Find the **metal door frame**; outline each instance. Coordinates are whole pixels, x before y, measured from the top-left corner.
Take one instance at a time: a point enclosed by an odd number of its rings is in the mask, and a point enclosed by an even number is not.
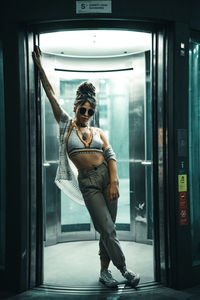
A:
[[[154,185],[153,189],[154,193],[154,239],[155,243],[154,248],[155,276],[155,280],[161,282],[167,282],[167,275],[166,271],[167,267],[166,251],[167,219],[164,208],[166,201],[164,193],[165,193],[164,187],[166,178],[166,136],[165,111],[164,111],[166,100],[167,61],[166,56],[167,42],[167,36],[164,24],[143,23],[131,20],[117,20],[85,19],[83,20],[71,20],[55,23],[29,24],[27,31],[27,44],[29,56],[29,79],[30,83],[34,82],[33,62],[31,60],[31,52],[33,51],[34,37],[32,33],[36,34],[41,32],[58,31],[66,28],[70,29],[85,28],[107,28],[131,30],[153,32],[152,70],[152,82],[153,128],[153,170]],[[37,217],[30,225],[30,238],[35,234],[34,242],[30,250],[30,274],[33,274],[30,286],[35,286],[43,283],[43,261],[42,257],[43,253],[43,207],[41,201],[41,164],[40,151],[41,132],[39,132],[40,124],[40,110],[37,102],[36,107],[33,107],[31,113],[35,112],[37,116],[38,121],[33,129],[33,139],[38,135],[38,143],[33,140],[36,152],[30,154],[30,162],[37,152],[36,163],[38,175],[36,182],[34,175],[32,188],[35,193],[32,202],[36,204],[31,205],[31,215],[37,213]],[[29,93],[29,98],[33,104],[37,98],[37,91],[32,87]],[[158,161],[158,138],[162,139],[162,157]],[[158,133],[158,124],[163,131],[162,137],[159,136],[160,130]],[[31,230],[32,226],[35,228],[33,232]]]
[[[199,283],[200,273],[200,265],[194,266],[193,264],[191,274],[193,275],[191,277],[192,283],[197,284]],[[200,31],[190,31],[189,36],[190,34],[190,38],[189,43],[189,45],[191,41],[194,41],[200,43]],[[191,265],[192,263],[192,252],[191,254]],[[189,130],[189,121],[188,123],[188,132]],[[191,244],[192,246],[192,242],[191,240]],[[192,226],[191,223],[190,225]],[[190,230],[191,232],[191,227]],[[190,48],[190,45],[189,46]],[[189,103],[189,100],[188,101]],[[189,119],[189,116],[188,117]],[[190,174],[189,175],[190,177]]]

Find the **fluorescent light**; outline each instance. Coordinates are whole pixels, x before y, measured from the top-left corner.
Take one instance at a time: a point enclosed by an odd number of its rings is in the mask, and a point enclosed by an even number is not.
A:
[[[129,54],[143,51],[151,49],[151,34],[149,33],[131,31],[119,30],[75,30],[71,31],[67,31],[48,33],[40,35],[40,46],[42,51],[52,53],[62,54],[70,56],[108,56],[125,55]]]

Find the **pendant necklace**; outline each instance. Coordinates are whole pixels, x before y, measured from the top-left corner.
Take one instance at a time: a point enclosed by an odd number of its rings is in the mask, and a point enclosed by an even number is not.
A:
[[[83,132],[82,137],[82,138],[85,142],[87,139],[87,138],[84,134]]]
[[[90,144],[92,140],[92,131],[90,127],[87,125],[89,124],[85,125],[84,123],[84,126],[82,126],[82,124],[75,122],[74,125],[75,123],[75,128],[78,136],[85,146],[85,148],[89,148]],[[90,132],[89,140],[87,142],[87,137],[86,132],[82,133],[80,129],[80,127],[84,127],[86,128],[87,126],[87,128]]]

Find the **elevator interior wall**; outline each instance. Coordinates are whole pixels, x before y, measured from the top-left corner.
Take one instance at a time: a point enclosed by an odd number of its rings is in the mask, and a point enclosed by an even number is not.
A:
[[[152,149],[151,100],[151,86],[150,79],[151,75],[150,64],[151,34],[145,33],[146,37],[145,43],[141,38],[142,34],[138,32],[128,33],[132,40],[126,38],[127,31],[123,31],[123,49],[117,48],[113,41],[111,45],[103,44],[102,31],[81,31],[81,36],[87,35],[97,40],[92,52],[88,43],[82,44],[83,48],[80,52],[78,32],[73,31],[74,41],[66,47],[59,38],[63,33],[57,33],[40,35],[40,48],[57,54],[43,53],[43,62],[60,104],[69,114],[73,117],[73,101],[78,84],[87,80],[94,82],[97,89],[98,105],[98,111],[93,122],[97,126],[101,126],[118,155],[118,170],[120,181],[121,194],[116,225],[120,238],[147,243],[152,243],[152,171],[151,167],[152,163],[151,153]],[[57,130],[48,102],[42,90],[43,131],[43,172],[44,188],[43,192],[45,207],[46,231],[46,245],[61,241],[78,239],[95,238],[94,228],[87,211],[82,207],[68,198],[54,186],[50,185],[56,169],[58,154],[58,144],[55,138]],[[109,31],[103,31],[103,38],[111,42],[114,36],[121,32],[112,30],[112,38],[108,38]],[[137,173],[139,182],[144,181],[144,185],[141,190],[137,189],[136,178]],[[51,37],[57,40],[56,47],[50,44]],[[77,56],[62,55],[74,50]],[[118,123],[121,118],[121,128],[111,125]],[[140,146],[138,136],[144,137]],[[140,53],[126,54],[132,50]],[[119,145],[118,140],[124,141]],[[141,191],[145,192],[142,198]],[[141,41],[134,42],[136,38]],[[72,32],[66,32],[68,36]],[[83,37],[83,41],[88,40]],[[134,45],[134,50],[130,48]]]

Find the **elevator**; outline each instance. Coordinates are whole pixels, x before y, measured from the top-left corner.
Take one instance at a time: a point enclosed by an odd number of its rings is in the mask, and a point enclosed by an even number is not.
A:
[[[165,55],[167,44],[167,36],[164,29],[146,25],[130,24],[122,21],[117,29],[114,21],[112,26],[100,21],[95,20],[95,28],[92,21],[87,24],[83,21],[69,23],[56,30],[52,25],[31,26],[28,35],[29,63],[30,134],[31,144],[30,153],[32,170],[30,178],[32,192],[30,205],[31,221],[31,249],[30,258],[31,264],[30,281],[34,286],[35,279],[39,284],[48,285],[45,274],[45,265],[49,265],[45,258],[45,254],[53,248],[72,245],[72,243],[98,243],[98,234],[95,230],[85,207],[76,202],[74,195],[61,192],[56,186],[54,182],[58,161],[58,128],[53,116],[49,103],[40,85],[39,76],[34,66],[31,55],[35,44],[40,46],[42,53],[42,63],[59,102],[63,109],[73,116],[73,103],[77,86],[84,81],[91,81],[96,87],[98,103],[97,111],[91,123],[92,126],[98,126],[104,130],[110,143],[117,154],[117,164],[120,189],[120,196],[116,224],[117,234],[128,253],[128,260],[133,261],[132,253],[142,253],[142,249],[149,249],[149,254],[144,257],[149,258],[151,274],[147,280],[144,275],[142,284],[149,284],[167,281],[167,273],[163,270],[167,269],[165,230],[163,223],[165,212],[165,196],[164,183],[166,174],[164,168],[166,143],[164,111],[165,99],[165,81],[167,61]],[[98,250],[96,253],[97,275],[99,270]],[[61,42],[70,40],[67,46],[60,45],[59,38]],[[138,247],[138,252],[128,248],[134,245]],[[62,286],[66,289],[71,288],[66,281]],[[138,254],[142,263],[143,258]],[[80,39],[81,45],[77,44]]]
[[[91,81],[96,87],[98,106],[97,111],[90,125],[102,128],[117,155],[117,163],[120,191],[120,195],[116,225],[117,234],[120,241],[128,241],[140,245],[141,251],[143,247],[148,253],[150,264],[146,266],[144,273],[150,273],[148,281],[154,281],[155,277],[154,262],[154,230],[153,211],[154,193],[153,188],[155,176],[153,172],[153,108],[152,89],[153,73],[152,68],[153,64],[152,57],[153,33],[149,32],[108,29],[100,30],[75,30],[38,34],[38,40],[42,53],[42,63],[54,90],[59,103],[63,109],[73,116],[73,104],[76,89],[82,81]],[[37,85],[41,106],[41,152],[42,166],[41,170],[44,235],[44,265],[48,265],[45,256],[55,244],[83,241],[98,241],[99,235],[95,230],[86,207],[77,203],[74,195],[69,192],[64,193],[58,189],[54,182],[58,161],[58,127],[51,111],[51,107],[43,89]],[[44,274],[44,283],[48,285],[48,276]]]

